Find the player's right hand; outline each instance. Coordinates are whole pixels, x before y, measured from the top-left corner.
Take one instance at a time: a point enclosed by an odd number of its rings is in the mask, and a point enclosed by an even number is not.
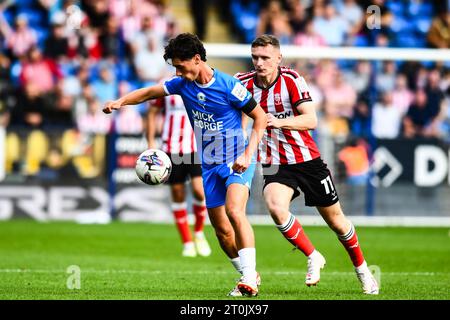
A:
[[[104,113],[108,114],[112,113],[113,110],[117,110],[121,108],[121,103],[116,100],[117,101],[110,101],[106,102],[104,107],[103,110]]]

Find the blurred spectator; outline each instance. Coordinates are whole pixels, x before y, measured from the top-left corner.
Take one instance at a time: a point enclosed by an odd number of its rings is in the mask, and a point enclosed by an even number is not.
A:
[[[382,94],[382,98],[381,102],[376,103],[373,107],[372,114],[372,132],[375,137],[381,139],[393,139],[398,137],[400,131],[402,119],[402,115],[399,109],[394,106],[393,103],[392,92],[387,91]]]
[[[305,22],[304,32],[298,33],[295,36],[293,40],[293,44],[305,47],[317,47],[326,46],[325,40],[324,40],[322,36],[315,32],[313,23],[312,19]]]
[[[64,78],[64,90],[65,94],[72,96],[77,96],[81,95],[82,91],[82,87],[89,82],[89,74],[90,72],[88,63],[82,62],[76,71],[75,75],[69,75]]]
[[[137,33],[141,30],[141,16],[140,9],[138,4],[138,0],[129,0],[129,13],[122,19],[121,24],[121,29],[123,34],[123,38],[126,43],[131,43],[135,37]]]
[[[56,61],[61,62],[67,59],[68,49],[68,41],[67,37],[65,33],[65,24],[64,16],[59,15],[55,15],[56,18],[52,21],[51,28],[51,33],[45,42],[44,49],[44,55],[49,58],[53,59]]]
[[[88,101],[87,112],[77,117],[77,126],[79,131],[83,133],[91,134],[95,133],[102,134],[106,134],[109,132],[111,125],[111,117],[105,117],[102,111],[102,106],[100,102],[96,99],[92,99]]]
[[[343,71],[344,77],[347,83],[353,87],[358,95],[364,94],[368,88],[371,77],[372,67],[370,62],[363,60],[361,60],[356,62],[353,69],[347,72]]]
[[[58,128],[73,128],[75,124],[72,114],[73,114],[73,109],[74,101],[73,97],[69,95],[64,92],[64,81],[60,80],[57,84],[55,90],[52,94],[48,96],[49,101],[48,104],[50,107],[48,118],[51,126]]]
[[[83,116],[88,113],[89,105],[92,100],[95,100],[95,96],[94,91],[92,87],[89,83],[86,83],[82,85],[81,94],[77,96],[76,96],[74,104],[73,112],[72,117],[77,120],[76,121],[78,124],[80,116]]]
[[[82,24],[80,29],[75,29],[69,36],[69,51],[68,55],[70,59],[80,60],[86,58],[94,62],[98,61],[101,57],[101,46],[98,37],[98,32],[92,28],[85,24],[86,22]]]
[[[132,48],[132,52],[135,56],[141,52],[150,50],[148,49],[151,42],[151,49],[159,51],[163,46],[162,38],[160,38],[159,34],[154,30],[153,25],[153,18],[150,16],[145,16],[142,20],[142,27],[140,31],[135,34],[133,38],[131,44]]]
[[[139,112],[138,112],[137,108],[130,107],[130,108],[125,107],[120,109],[116,117],[115,122],[115,126],[118,133],[123,134],[139,134],[143,132],[143,119]],[[122,81],[119,85],[119,95],[122,96],[130,92],[131,90],[130,85],[126,81]]]
[[[398,74],[396,77],[394,91],[393,89],[392,95],[393,105],[399,110],[402,115],[405,115],[408,110],[410,105],[414,99],[414,95],[412,91],[407,87],[407,80],[406,76],[402,74]]]
[[[259,18],[259,22],[256,31],[257,35],[266,34],[272,34],[278,38],[281,44],[287,44],[291,43],[292,30],[289,22],[289,18],[286,12],[283,8],[281,2],[277,0],[270,0],[267,5],[260,13]]]
[[[32,128],[40,128],[47,122],[48,108],[47,102],[40,93],[40,91],[35,83],[27,83],[24,88],[18,92],[18,100],[16,106],[12,109],[11,116],[11,125],[25,126]]]
[[[365,138],[368,138],[372,136],[371,125],[371,113],[370,109],[368,105],[367,98],[364,98],[357,101],[355,108],[353,117],[351,120],[351,132],[355,135]]]
[[[353,117],[354,112],[354,108],[356,101],[357,95],[355,89],[344,80],[342,73],[339,70],[335,75],[334,81],[333,81],[331,86],[324,90],[325,102],[325,108],[329,115],[342,118],[349,120]]]
[[[377,73],[376,78],[376,85],[377,89],[383,93],[387,91],[391,91],[393,90],[395,86],[396,76],[396,67],[395,62],[391,61],[384,61],[383,64],[383,68],[381,72]]]
[[[144,86],[148,86],[157,83],[161,79],[167,76],[167,65],[162,57],[163,53],[155,47],[154,42],[149,41],[146,49],[140,51],[136,53],[134,60],[134,65],[138,75],[139,79],[144,82]]]
[[[348,141],[346,146],[338,153],[338,159],[344,163],[347,178],[346,182],[351,185],[364,185],[368,182],[369,162],[368,154],[367,149],[367,144],[361,139],[356,138],[358,137],[351,136]]]
[[[364,14],[362,8],[358,4],[356,0],[344,0],[344,3],[339,7],[338,11],[340,16],[347,21],[348,25],[349,25],[348,34],[351,37],[357,35],[361,27],[364,22]]]
[[[108,101],[117,99],[117,84],[113,70],[111,65],[107,63],[103,62],[104,63],[100,63],[99,70],[99,76],[92,84],[93,89],[97,98],[102,105]]]
[[[314,28],[317,33],[323,37],[327,45],[332,46],[339,46],[344,45],[350,26],[348,22],[340,16],[336,14],[336,8],[331,4],[326,4],[323,16],[314,16]]]
[[[208,7],[209,1],[205,0],[190,0],[189,2],[191,15],[192,15],[194,23],[194,32],[200,39],[200,40],[204,41],[206,36],[206,31],[208,12]]]
[[[414,100],[403,120],[403,133],[406,138],[425,137],[439,137],[439,131],[438,120],[439,110],[435,110],[431,109],[428,103],[426,91],[420,89],[416,92]]]
[[[38,47],[32,47],[27,54],[27,59],[23,63],[20,78],[21,84],[24,88],[29,84],[33,84],[35,89],[38,90],[39,94],[44,94],[49,92],[54,89],[57,80],[63,77],[62,73],[55,61],[44,57]]]
[[[28,26],[28,20],[26,16],[22,14],[18,15],[15,20],[15,29],[11,29],[7,21],[4,19],[2,14],[0,14],[0,30],[3,34],[6,40],[6,44],[7,48],[12,52],[12,56],[19,58],[23,56],[28,52],[30,48],[37,44],[37,34],[33,29]]]
[[[128,15],[130,11],[131,3],[131,1],[129,0],[109,0],[108,3],[108,10],[110,14],[110,17],[114,17],[119,23],[120,24],[124,18],[125,19]]]
[[[301,33],[305,33],[306,31],[306,26],[307,22],[312,20],[313,19],[308,19],[304,5],[301,1],[299,1],[293,0],[289,2],[289,23],[291,27],[294,36],[296,36]]]
[[[109,13],[108,0],[81,0],[83,10],[87,15],[89,19],[89,23],[92,28],[100,30],[105,28],[110,14]]]
[[[427,35],[427,39],[430,46],[434,48],[450,48],[450,11],[446,10],[448,11],[440,12],[438,16],[433,19],[432,23]]]
[[[428,80],[426,85],[425,90],[430,107],[433,110],[440,110],[442,102],[444,99],[444,94],[441,89],[440,85],[441,81],[441,76],[439,70],[433,68],[428,74]]]
[[[125,45],[123,39],[122,39],[118,21],[115,17],[112,16],[108,18],[106,26],[99,38],[101,49],[103,59],[107,59],[113,61],[123,58],[125,55]]]

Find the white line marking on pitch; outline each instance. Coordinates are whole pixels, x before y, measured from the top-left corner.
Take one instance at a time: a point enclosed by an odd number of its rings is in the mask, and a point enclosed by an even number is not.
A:
[[[171,271],[149,270],[128,270],[124,269],[110,270],[81,269],[81,273],[88,273],[107,274],[112,273],[121,274],[119,273],[128,274],[162,274],[168,272],[172,274],[228,274],[233,272],[219,271],[210,272],[204,271]],[[0,269],[0,273],[65,273],[65,270],[53,269]],[[403,276],[425,276],[448,275],[448,272],[383,272],[382,275]],[[305,274],[303,271],[263,271],[264,274],[283,275]],[[322,271],[325,275],[342,276],[353,275],[355,272],[330,272]]]

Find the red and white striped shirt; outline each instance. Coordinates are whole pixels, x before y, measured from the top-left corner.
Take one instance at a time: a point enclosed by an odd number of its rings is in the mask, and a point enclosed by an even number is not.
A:
[[[255,82],[256,72],[239,73],[235,75],[247,88],[266,113],[270,113],[279,119],[296,116],[300,114],[296,107],[303,102],[312,101],[310,96],[309,89],[304,79],[295,71],[286,67],[280,67],[278,77],[269,88],[263,89],[257,86]],[[280,128],[267,127],[263,137],[259,145],[258,156],[258,160],[263,164],[281,164],[281,165],[302,163],[319,157],[320,153],[315,142],[308,131],[293,130]]]
[[[160,98],[155,101],[154,106],[164,109],[165,113],[162,137],[162,150],[169,154],[185,154],[197,152],[197,146],[195,140],[194,132],[191,126],[182,98],[178,95],[171,95]]]

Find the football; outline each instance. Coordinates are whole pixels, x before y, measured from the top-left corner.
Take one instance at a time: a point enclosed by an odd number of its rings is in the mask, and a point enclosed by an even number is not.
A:
[[[172,167],[171,161],[167,154],[161,150],[157,149],[148,149],[141,153],[137,159],[135,169],[136,173],[140,180],[147,184],[152,185],[158,185],[163,183],[167,181],[170,175]]]

